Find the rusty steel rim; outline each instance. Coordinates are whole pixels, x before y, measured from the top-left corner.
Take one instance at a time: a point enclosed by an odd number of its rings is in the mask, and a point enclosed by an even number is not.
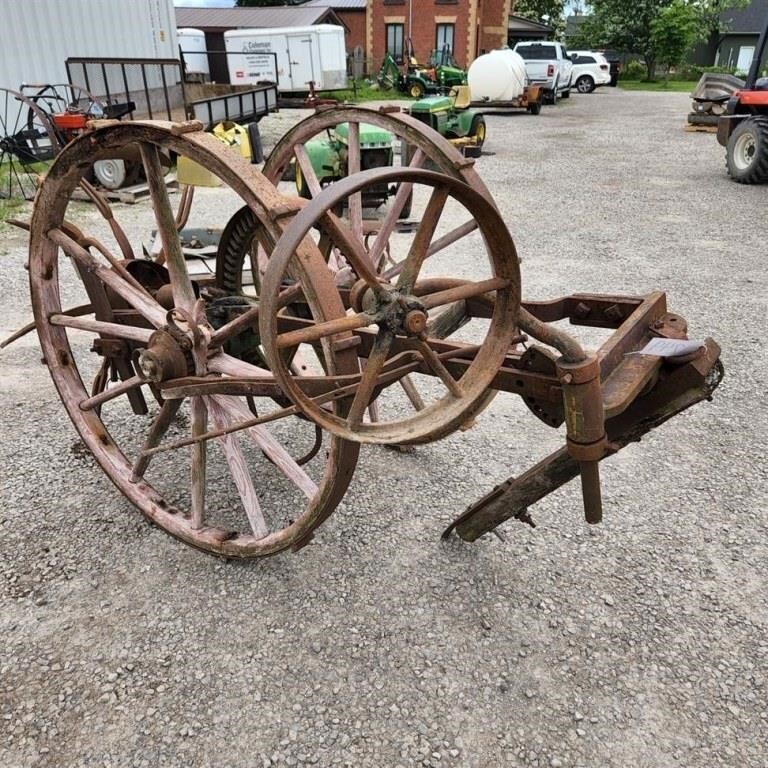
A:
[[[442,174],[414,169],[372,169],[338,181],[318,195],[295,216],[275,246],[264,277],[260,319],[261,339],[270,367],[282,388],[307,416],[339,437],[363,443],[408,444],[427,442],[450,434],[486,404],[487,388],[510,347],[515,334],[520,302],[520,275],[514,243],[497,210],[483,196],[462,182]],[[372,270],[365,276],[373,299],[368,310],[350,315],[343,311],[330,318],[316,318],[316,328],[287,332],[280,332],[279,302],[275,299],[286,277],[297,279],[305,290],[325,294],[337,292],[331,273],[311,271],[295,255],[297,246],[311,230],[332,224],[347,253],[355,251],[355,233],[331,213],[341,202],[371,184],[394,182],[420,184],[433,190],[421,226],[432,229],[398,275],[396,283],[383,282]],[[441,294],[415,298],[413,288],[446,199],[458,201],[472,216],[482,234],[493,278],[466,286],[456,295],[463,298],[495,291],[494,309],[486,336],[464,374],[452,383],[428,348],[422,333],[428,318],[427,312]],[[351,413],[342,415],[330,413],[307,395],[282,359],[281,349],[291,342],[316,342],[335,349],[354,346],[354,332],[369,326],[377,327],[376,336],[356,396],[349,405]],[[369,402],[364,397],[374,392],[394,337],[415,339],[425,365],[444,382],[449,391],[439,400],[408,417],[386,422],[364,423],[359,416]],[[363,253],[355,264],[365,269]],[[365,374],[371,365],[378,367],[378,372]]]

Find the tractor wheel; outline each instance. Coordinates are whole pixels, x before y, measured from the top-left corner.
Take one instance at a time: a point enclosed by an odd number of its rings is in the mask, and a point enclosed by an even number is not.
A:
[[[473,119],[471,127],[470,134],[476,141],[476,146],[479,148],[483,146],[486,136],[486,123],[482,115],[476,115]]]
[[[578,92],[583,94],[590,93],[594,91],[595,87],[594,79],[588,75],[581,75],[577,80],[575,86]]]
[[[425,92],[424,87],[421,83],[417,82],[411,82],[408,87],[408,92],[411,97],[418,100],[423,97]]]
[[[732,179],[738,183],[749,184],[762,183],[768,181],[768,116],[757,116],[745,119],[734,129],[728,141],[726,155],[726,163],[728,172]]]

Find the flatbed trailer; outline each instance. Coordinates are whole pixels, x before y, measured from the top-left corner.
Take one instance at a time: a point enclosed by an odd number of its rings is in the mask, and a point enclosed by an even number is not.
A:
[[[541,110],[543,91],[542,87],[538,85],[529,85],[525,87],[521,96],[515,99],[505,101],[483,100],[474,100],[469,103],[470,108],[483,111],[504,112],[523,109],[534,115],[538,115]]]

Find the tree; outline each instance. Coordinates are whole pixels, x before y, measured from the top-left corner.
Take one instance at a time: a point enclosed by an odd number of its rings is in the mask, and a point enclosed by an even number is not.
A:
[[[750,0],[632,0],[591,0],[592,13],[584,19],[570,47],[611,48],[639,54],[643,57],[647,72],[647,79],[652,81],[658,61],[670,67],[680,62],[693,45],[700,40],[708,38],[713,51],[720,42],[720,36],[729,27],[721,15],[725,9],[744,7]]]
[[[692,47],[695,41],[701,37],[702,31],[702,20],[696,8],[683,0],[673,0],[670,5],[660,10],[657,16],[651,23],[651,43],[657,61],[665,66],[666,74],[668,79],[670,69],[680,63]]]
[[[525,18],[544,23],[555,28],[556,33],[560,33],[564,28],[563,12],[565,4],[565,0],[518,0],[512,4],[514,14]]]
[[[722,35],[730,29],[730,24],[727,13],[723,15],[724,11],[731,11],[743,8],[750,4],[750,0],[697,0],[693,4],[697,11],[700,20],[702,31],[702,39],[706,40],[709,48],[712,52],[716,51],[722,40]]]
[[[652,24],[663,8],[670,5],[672,0],[634,0],[630,2],[623,0],[591,0],[592,14],[586,17],[570,47],[608,48],[639,53],[644,58],[648,80],[653,79],[657,60],[653,39]]]

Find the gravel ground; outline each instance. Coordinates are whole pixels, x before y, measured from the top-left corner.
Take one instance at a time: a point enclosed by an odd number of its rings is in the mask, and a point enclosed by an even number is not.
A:
[[[532,508],[537,530],[514,523],[472,545],[439,541],[440,531],[467,503],[560,445],[564,436],[539,424],[513,397],[500,395],[474,428],[404,456],[378,447],[364,450],[350,493],[303,552],[251,563],[227,563],[188,549],[145,523],[82,452],[30,337],[1,353],[1,536],[0,766],[372,766],[525,766],[763,768],[768,762],[768,652],[765,395],[757,371],[767,362],[764,217],[766,189],[733,185],[725,175],[722,150],[711,135],[685,133],[686,95],[603,90],[544,109],[542,116],[489,116],[487,153],[476,162],[510,226],[522,256],[524,295],[540,299],[578,291],[625,292],[668,291],[670,307],[688,318],[692,337],[714,336],[723,347],[727,376],[712,403],[700,405],[604,463],[605,524],[588,530],[581,518],[578,487],[573,483]],[[29,319],[23,238],[5,229],[0,240],[5,280],[0,327],[3,336]],[[294,116],[286,112],[261,124],[268,143]],[[151,225],[148,206],[128,210],[138,234]],[[81,206],[82,223],[94,223],[93,211]]]

